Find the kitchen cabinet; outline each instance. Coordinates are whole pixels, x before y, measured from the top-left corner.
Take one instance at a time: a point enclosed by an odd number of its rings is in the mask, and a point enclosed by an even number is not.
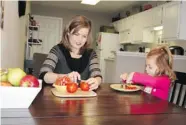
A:
[[[142,20],[141,19],[142,23],[142,27],[144,28],[152,26],[152,12],[151,14],[152,10],[151,9],[150,10],[146,10],[146,11],[140,13],[141,18]]]
[[[139,42],[141,42],[143,38],[143,16],[142,18],[141,13],[137,14],[133,17],[133,24],[131,28],[132,41],[136,43]]]
[[[116,31],[121,32],[122,31],[121,26],[122,28],[122,20],[117,20],[119,21],[116,21],[112,23],[115,28]]]
[[[152,9],[152,15],[151,13],[152,19],[152,26],[161,26],[163,21],[163,6],[159,6]]]
[[[163,39],[166,40],[186,40],[186,34],[185,36],[186,28],[186,14],[185,16],[186,8],[186,2],[172,2],[163,6]]]
[[[163,12],[163,8],[162,6],[158,6],[158,7],[153,8],[140,13],[140,16],[142,20],[140,20],[144,23],[142,23],[142,27],[146,28],[149,27],[159,26],[162,25],[162,18]]]
[[[143,38],[142,31],[143,29],[142,24],[143,24],[141,15],[139,12],[139,14],[129,17],[124,20],[125,24],[125,27],[122,29],[124,29],[123,31],[119,33],[119,39],[120,43],[129,43],[133,42],[138,43],[136,42],[142,41],[142,36]]]
[[[130,17],[125,18],[123,22],[124,26],[123,28],[124,30],[128,30],[131,29],[132,25],[133,27],[134,21],[133,23],[134,19],[134,16],[130,16]]]
[[[154,38],[155,32],[151,29],[153,28],[150,27],[143,29],[143,42],[146,43],[153,43],[154,41],[155,36]]]
[[[113,23],[113,25],[118,32],[122,32],[126,30],[128,30],[132,27],[133,23],[133,16],[132,16],[125,18],[117,21]]]
[[[121,32],[127,30],[126,21],[125,17],[124,19],[121,20],[121,24],[120,29]]]
[[[132,41],[131,30],[124,30],[126,31],[119,32],[119,42],[122,44],[126,43],[130,43]]]
[[[153,28],[159,26],[163,26],[163,30],[161,39],[168,41],[171,40],[186,40],[186,34],[185,36],[186,28],[186,18],[185,14],[186,10],[186,2],[182,2],[178,1],[180,2],[170,2],[151,9],[145,11],[134,15],[123,19],[119,21],[118,22],[117,28],[119,29],[119,37],[120,43],[129,43],[133,42],[136,43],[140,41],[149,43],[154,42],[155,34],[155,30],[153,34]]]

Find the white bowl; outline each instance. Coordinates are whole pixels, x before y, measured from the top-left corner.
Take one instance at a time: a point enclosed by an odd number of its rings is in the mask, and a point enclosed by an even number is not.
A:
[[[0,108],[29,108],[29,107],[37,95],[40,91],[42,87],[42,80],[39,80],[40,85],[38,86],[40,87],[12,87],[0,86]]]

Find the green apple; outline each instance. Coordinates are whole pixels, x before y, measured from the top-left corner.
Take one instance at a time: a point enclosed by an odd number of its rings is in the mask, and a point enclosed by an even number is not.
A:
[[[22,70],[19,68],[11,68],[13,69],[9,69],[8,72],[8,81],[14,86],[19,86],[20,84],[21,79],[25,76],[26,76],[26,73]]]
[[[1,69],[3,70],[0,70],[0,81],[3,82],[7,82],[8,80],[8,76],[7,75],[8,71],[7,73],[5,69]]]
[[[0,81],[3,82],[7,82],[8,80],[8,76],[9,75],[5,74],[1,76],[0,77]]]

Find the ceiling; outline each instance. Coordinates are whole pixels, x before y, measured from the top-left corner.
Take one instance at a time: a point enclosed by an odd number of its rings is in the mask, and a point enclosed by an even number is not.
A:
[[[32,5],[37,4],[37,5],[48,6],[52,6],[59,7],[65,9],[81,10],[85,10],[91,12],[97,12],[111,14],[117,13],[123,10],[128,7],[135,5],[138,5],[145,2],[143,1],[110,1],[106,0],[108,1],[101,0],[99,3],[94,6],[90,5],[81,4],[81,1],[32,1]]]

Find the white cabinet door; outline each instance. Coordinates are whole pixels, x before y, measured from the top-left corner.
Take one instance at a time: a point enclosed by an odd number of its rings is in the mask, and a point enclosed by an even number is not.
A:
[[[118,32],[122,32],[123,31],[128,30],[132,27],[133,23],[133,16],[131,16],[120,20],[113,23],[113,25]]]
[[[178,26],[179,22],[179,18],[180,4],[177,2],[172,2],[170,3],[165,5],[163,9],[163,28],[164,26],[163,31],[163,37],[164,39],[169,38],[177,38],[178,36],[179,27]]]
[[[152,10],[152,15],[151,13],[152,17],[152,25],[154,26],[158,26],[162,25],[162,22],[163,18],[162,20],[163,16],[163,6],[159,6],[161,7],[157,7]]]
[[[154,35],[154,31],[150,30],[153,28],[150,27],[148,28],[143,29],[143,42],[146,43],[151,43],[155,42],[154,39],[155,38]]]
[[[122,28],[122,20],[118,20],[118,21],[113,22],[113,25],[116,30],[116,31],[121,32],[122,30],[121,26]]]
[[[131,29],[131,28],[133,25],[133,16],[129,16],[131,17],[128,17],[124,19],[125,21],[124,22],[125,28],[123,29],[127,30]]]
[[[152,10],[148,10],[144,11],[145,12],[140,13],[142,20],[142,27],[144,28],[152,26]]]
[[[131,30],[126,30],[119,33],[119,41],[121,44],[124,43],[130,43],[132,40],[131,34]]]
[[[121,27],[121,32],[127,30],[126,23],[126,19],[122,19],[121,22],[121,26],[120,29]]]
[[[133,20],[134,18],[133,25],[131,30],[132,40],[134,42],[138,42],[142,41],[143,33],[143,25],[142,27],[143,23],[143,18],[141,13],[134,15]]]

